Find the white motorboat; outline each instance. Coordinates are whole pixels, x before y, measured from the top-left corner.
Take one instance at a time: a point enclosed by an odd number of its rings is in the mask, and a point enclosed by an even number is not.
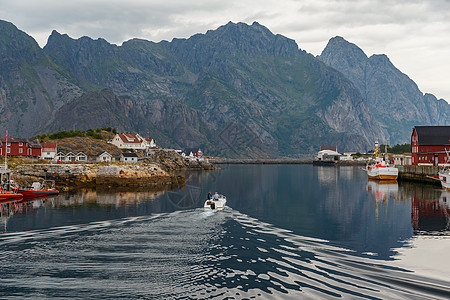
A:
[[[225,207],[226,203],[226,197],[223,195],[219,195],[219,197],[216,201],[214,198],[210,200],[209,199],[205,201],[204,208],[207,209],[212,209],[221,210]]]

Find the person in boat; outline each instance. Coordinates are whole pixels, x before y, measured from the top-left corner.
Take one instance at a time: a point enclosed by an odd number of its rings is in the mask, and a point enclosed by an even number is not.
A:
[[[217,201],[219,200],[219,195],[216,191],[214,195],[214,200]]]
[[[207,200],[212,200],[212,195],[210,191],[209,193],[208,191]]]

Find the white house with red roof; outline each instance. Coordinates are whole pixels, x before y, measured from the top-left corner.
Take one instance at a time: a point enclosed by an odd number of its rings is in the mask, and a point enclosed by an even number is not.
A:
[[[41,159],[43,159],[54,160],[57,154],[57,143],[45,142],[47,143],[41,143],[42,148],[41,155]]]
[[[136,133],[122,133],[120,134],[116,134],[112,140],[111,143],[121,149],[126,149],[145,150],[156,146],[156,144],[154,140],[146,137],[143,137]]]

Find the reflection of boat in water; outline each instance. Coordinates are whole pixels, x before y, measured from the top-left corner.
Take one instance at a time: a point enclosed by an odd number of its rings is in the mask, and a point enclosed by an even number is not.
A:
[[[215,209],[220,210],[224,208],[226,204],[226,197],[223,195],[219,195],[219,197],[217,200],[213,199],[209,200],[209,199],[205,201],[204,208],[209,209]]]
[[[22,194],[24,198],[33,198],[40,197],[55,196],[59,194],[59,191],[54,188],[54,181],[46,180],[42,183],[38,182],[33,182],[32,186],[30,187],[19,188],[18,193]]]
[[[387,200],[390,195],[392,196],[396,196],[398,192],[398,184],[396,180],[381,180],[383,181],[375,180],[370,180],[370,178],[367,184],[367,190],[372,192],[374,193],[377,200]]]
[[[383,204],[386,210],[387,208],[387,204],[390,198],[394,200],[397,198],[398,192],[398,185],[396,180],[373,180],[369,179],[367,185],[367,192],[371,192],[375,195],[376,207],[376,217],[378,217],[379,211],[379,206]]]

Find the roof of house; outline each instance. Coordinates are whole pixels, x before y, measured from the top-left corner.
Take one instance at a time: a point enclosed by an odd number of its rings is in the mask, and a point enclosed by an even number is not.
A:
[[[112,157],[113,155],[105,151],[99,153],[95,156],[101,156],[106,155]]]
[[[57,146],[57,143],[45,142],[47,143],[41,143],[42,148],[43,150],[46,149],[51,149],[56,150]]]
[[[122,156],[125,157],[136,157],[137,158],[138,157],[136,153],[122,153]]]
[[[27,143],[29,148],[41,148],[41,145],[37,139],[33,139],[17,138],[9,137],[8,139],[8,143]],[[6,142],[6,139],[4,138],[0,138],[0,140],[2,143]]]
[[[122,134],[118,134],[119,138],[125,143],[134,143],[139,144],[143,142],[143,140],[137,135],[139,134],[133,133],[135,134],[128,133],[124,133]]]
[[[450,126],[415,126],[414,129],[417,132],[418,142],[421,145],[450,145]]]
[[[150,143],[154,140],[152,138],[144,137],[144,139],[148,142]]]

